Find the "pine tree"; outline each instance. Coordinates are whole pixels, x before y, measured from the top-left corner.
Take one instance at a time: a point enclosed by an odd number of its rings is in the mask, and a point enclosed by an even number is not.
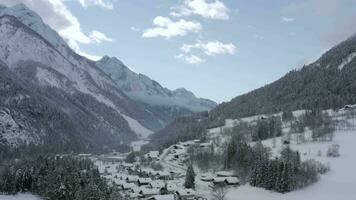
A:
[[[186,175],[185,182],[184,184],[185,188],[190,188],[195,189],[195,177],[196,175],[193,168],[192,164],[190,164],[187,169]]]

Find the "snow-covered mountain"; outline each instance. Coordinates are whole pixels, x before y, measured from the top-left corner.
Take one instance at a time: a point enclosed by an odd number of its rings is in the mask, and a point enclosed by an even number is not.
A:
[[[134,73],[116,59],[105,57],[97,63],[75,53],[53,29],[43,22],[39,15],[32,11],[22,4],[11,7],[0,6],[0,62],[1,66],[0,87],[1,96],[0,101],[0,142],[4,139],[9,145],[16,146],[23,144],[46,144],[50,142],[56,144],[61,143],[61,147],[81,149],[94,146],[100,148],[104,146],[110,146],[114,147],[137,138],[144,138],[163,127],[177,116],[188,114],[194,111],[207,110],[216,105],[207,100],[200,100],[191,93],[184,90],[172,91],[162,87],[156,82],[143,75]],[[144,95],[150,94],[163,96],[166,98],[149,99],[150,103],[134,97],[133,92]],[[117,79],[105,69],[112,69],[117,76],[128,75],[129,79]]]
[[[134,72],[119,60],[117,58],[105,56],[97,62],[97,65],[113,79],[117,84],[123,92],[133,99],[154,106],[175,106],[184,108],[194,112],[206,111],[214,108],[217,104],[210,100],[198,98],[191,92],[183,88],[180,88],[173,91],[161,86],[159,83],[151,79],[145,75]]]

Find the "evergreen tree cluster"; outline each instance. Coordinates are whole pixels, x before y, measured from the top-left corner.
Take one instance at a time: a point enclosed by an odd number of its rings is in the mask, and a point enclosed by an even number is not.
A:
[[[0,168],[0,192],[6,194],[15,194],[19,192],[30,192],[41,196],[47,199],[56,200],[117,200],[121,198],[116,189],[108,186],[105,180],[101,178],[98,170],[90,160],[81,160],[69,157],[70,156],[60,157],[48,157],[47,158],[39,157],[35,159],[21,160],[15,160],[2,165]]]
[[[263,146],[261,142],[258,142],[252,147],[244,141],[232,138],[227,146],[225,154],[225,163],[224,165],[225,169],[235,170],[239,176],[244,181],[248,181],[252,186],[261,187],[282,193],[289,192],[306,186],[317,181],[320,174],[327,172],[328,168],[315,160],[311,160],[302,162],[298,152],[291,150],[288,146],[283,149],[280,157],[271,159],[271,149]]]
[[[275,117],[273,116],[266,119],[260,119],[257,123],[255,130],[252,136],[252,140],[255,141],[262,140],[274,137],[278,137],[281,136],[282,132],[282,122],[280,118],[281,117]]]

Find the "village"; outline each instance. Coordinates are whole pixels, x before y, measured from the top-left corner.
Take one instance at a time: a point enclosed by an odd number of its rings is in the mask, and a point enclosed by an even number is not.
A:
[[[151,151],[143,156],[151,165],[144,167],[139,159],[132,163],[125,162],[128,154],[123,154],[115,153],[107,155],[97,156],[92,156],[89,154],[82,154],[78,156],[91,158],[98,168],[101,175],[106,178],[109,183],[118,188],[125,199],[166,200],[204,200],[208,197],[215,186],[228,187],[237,187],[239,184],[239,180],[232,172],[226,171],[220,171],[209,173],[201,173],[196,168],[196,179],[195,177],[196,186],[195,190],[190,188],[188,189],[184,187],[184,183],[187,169],[188,159],[188,148],[193,148],[202,151],[210,151],[212,142],[203,143],[198,140],[194,140],[176,144],[166,149],[161,153],[158,151]],[[161,166],[155,169],[151,167],[156,165]]]
[[[133,152],[143,153],[138,150],[128,153],[114,153],[97,156],[93,156],[89,154],[79,154],[80,157],[90,158],[98,168],[100,173],[112,186],[116,186],[125,199],[164,200],[207,200],[211,199],[213,191],[217,188],[222,188],[232,191],[240,186],[244,185],[233,171],[221,171],[213,168],[208,170],[202,170],[198,167],[194,165],[195,177],[195,188],[185,188],[184,184],[188,166],[191,161],[191,151],[196,152],[204,152],[208,153],[212,151],[222,153],[225,149],[225,144],[229,136],[222,133],[230,129],[242,122],[254,123],[258,120],[266,118],[271,116],[260,115],[251,117],[234,120],[225,120],[225,126],[209,129],[204,140],[197,139],[183,142],[179,142],[161,151],[150,151],[136,157],[128,163],[128,159]],[[311,131],[307,130],[303,135],[303,140],[300,139],[298,134],[291,135],[286,144],[286,134],[291,128],[284,123],[282,130],[283,134],[276,142],[273,138],[262,141],[263,144],[271,147],[273,155],[277,156],[280,152],[283,146],[290,144],[301,152],[302,159],[315,158],[319,160],[321,152],[319,148],[323,148],[323,153],[334,148],[338,152],[339,145],[331,143],[321,143],[322,147],[317,143],[312,143]],[[340,110],[330,114],[334,119],[345,119],[345,110]],[[340,120],[337,127],[338,130],[349,129],[349,126],[344,126]],[[306,111],[295,111],[292,115],[297,116],[301,115]],[[348,119],[348,122],[353,124],[353,120]],[[279,148],[275,148],[276,144],[276,143]],[[339,155],[331,155],[334,157]]]

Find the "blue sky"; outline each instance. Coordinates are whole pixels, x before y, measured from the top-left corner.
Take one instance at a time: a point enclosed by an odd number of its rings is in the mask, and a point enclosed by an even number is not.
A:
[[[8,4],[20,2],[24,3],[37,12],[70,43],[72,47],[81,53],[95,58],[105,55],[114,56],[118,58],[136,72],[145,74],[171,89],[184,87],[192,91],[199,97],[209,98],[218,102],[227,101],[236,96],[260,87],[277,79],[292,69],[299,68],[304,64],[312,62],[324,52],[356,31],[356,26],[352,23],[356,17],[356,0],[350,0],[243,0],[139,0],[0,0]],[[58,23],[61,17],[69,23]]]

